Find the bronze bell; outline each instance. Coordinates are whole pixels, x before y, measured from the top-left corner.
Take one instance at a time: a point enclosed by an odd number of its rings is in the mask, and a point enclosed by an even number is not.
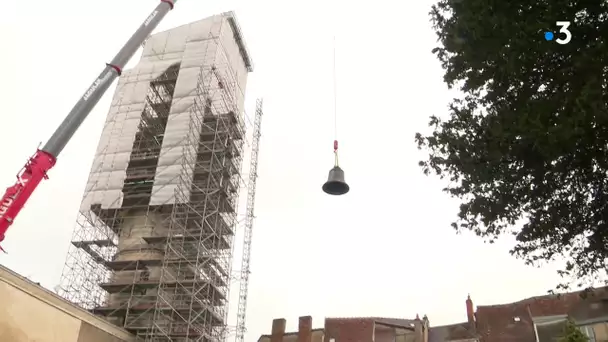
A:
[[[322,188],[325,193],[332,195],[343,195],[349,192],[350,189],[348,184],[345,181],[344,171],[337,165],[329,171],[328,180],[323,186]]]

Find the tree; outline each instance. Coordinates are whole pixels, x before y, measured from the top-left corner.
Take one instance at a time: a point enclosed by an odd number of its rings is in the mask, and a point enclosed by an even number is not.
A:
[[[491,243],[504,234],[515,234],[517,243],[510,253],[533,265],[562,256],[566,261],[560,275],[577,280],[577,285],[587,284],[603,272],[608,251],[608,31],[608,5],[606,1],[576,0],[521,0],[499,1],[475,0],[441,0],[432,8],[431,17],[440,44],[433,51],[445,70],[444,80],[450,88],[460,89],[463,95],[451,102],[448,118],[431,117],[429,134],[415,134],[418,147],[428,152],[428,157],[419,163],[426,174],[434,173],[450,181],[445,191],[462,200],[458,216],[452,226],[458,230],[470,230]],[[569,20],[572,39],[566,46],[545,40],[544,31],[555,31],[560,38],[556,21]],[[571,281],[566,281],[557,288],[567,288]]]
[[[575,324],[575,323],[568,319],[564,330],[563,335],[559,340],[559,342],[589,342],[589,338],[584,334],[581,331]]]

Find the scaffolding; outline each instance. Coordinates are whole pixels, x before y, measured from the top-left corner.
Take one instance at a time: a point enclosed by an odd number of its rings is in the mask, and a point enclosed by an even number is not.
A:
[[[186,113],[177,114],[187,118],[178,140],[167,137],[165,132],[173,114],[172,109],[180,99],[173,98],[181,68],[180,62],[172,64],[159,76],[150,80],[145,102],[137,118],[139,122],[132,145],[128,151],[112,151],[117,156],[128,155],[124,180],[114,198],[99,200],[107,205],[95,204],[80,210],[58,292],[65,298],[131,332],[143,341],[224,341],[226,337],[234,235],[237,224],[239,196],[242,181],[241,168],[246,125],[236,94],[241,91],[228,59],[217,58],[218,51],[225,51],[217,35],[208,39],[204,62],[198,70],[196,87],[188,97],[191,102]],[[168,189],[173,193],[162,203],[152,197]],[[141,81],[136,74],[133,82]]]
[[[156,237],[157,241],[165,246],[165,253],[156,300],[150,336],[172,338],[181,337],[188,341],[197,340],[223,341],[227,315],[232,255],[232,238],[237,222],[236,207],[240,185],[240,169],[244,124],[235,113],[234,102],[223,89],[230,84],[221,79],[216,67],[203,67],[199,81],[198,94],[191,117],[191,132],[186,136],[189,142],[198,146],[198,151],[187,150],[182,160],[182,183],[176,191],[177,198],[167,236]],[[222,101],[212,101],[219,94]]]
[[[246,319],[250,265],[252,238],[253,227],[255,216],[255,202],[257,179],[257,173],[259,150],[259,146],[261,134],[261,125],[263,113],[263,99],[257,99],[255,116],[254,120],[250,159],[249,178],[247,188],[247,193],[246,212],[243,236],[242,258],[241,262],[239,296],[237,316],[236,335],[235,342],[244,342],[246,330]]]

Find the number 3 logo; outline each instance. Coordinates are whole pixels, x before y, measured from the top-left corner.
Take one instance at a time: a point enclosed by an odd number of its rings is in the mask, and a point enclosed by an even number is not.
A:
[[[570,42],[572,38],[572,35],[568,28],[571,25],[570,21],[557,21],[556,24],[560,28],[559,32],[565,34],[565,39],[559,38],[555,40],[558,44],[564,45]]]

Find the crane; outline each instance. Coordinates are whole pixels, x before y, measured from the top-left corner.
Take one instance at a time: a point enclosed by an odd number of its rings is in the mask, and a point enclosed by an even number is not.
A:
[[[126,64],[169,11],[173,9],[177,0],[162,0],[135,32],[112,60],[103,70],[81,97],[45,145],[29,158],[25,165],[18,173],[16,183],[8,188],[0,200],[0,243],[4,240],[7,231],[34,191],[43,179],[48,179],[47,173],[53,168],[59,155],[92,110],[116,78],[120,76]],[[1,246],[0,250],[4,251]]]
[[[254,209],[256,189],[257,172],[259,149],[259,142],[261,134],[261,123],[263,112],[263,100],[257,98],[252,141],[250,163],[246,210],[246,214],[244,227],[243,250],[241,268],[238,309],[237,315],[236,338],[236,342],[244,342],[246,330],[246,316],[248,289],[248,284],[250,269],[251,246],[252,240],[252,232],[254,217]]]

